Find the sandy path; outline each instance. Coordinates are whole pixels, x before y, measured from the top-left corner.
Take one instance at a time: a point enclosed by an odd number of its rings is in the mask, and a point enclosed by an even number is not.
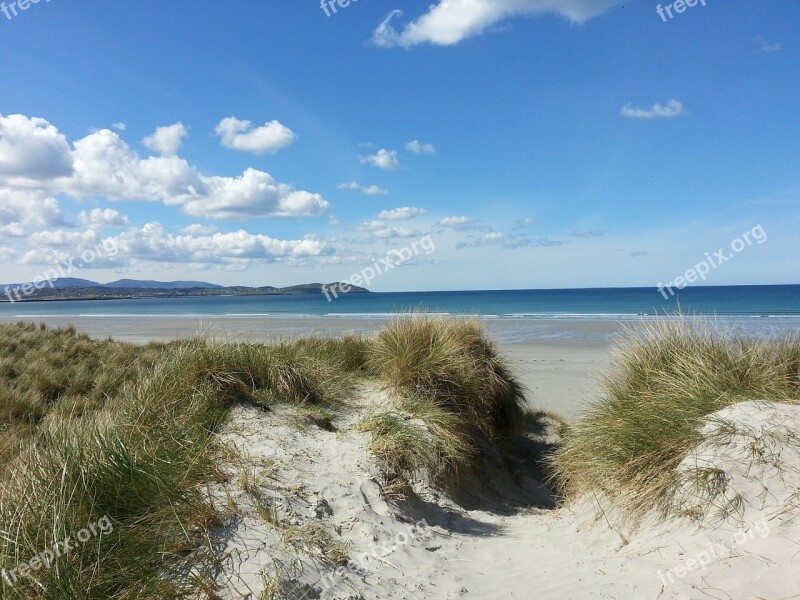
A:
[[[228,558],[218,578],[220,598],[270,598],[266,591],[282,590],[286,598],[378,599],[591,599],[784,599],[800,597],[800,455],[792,444],[785,445],[770,464],[747,463],[744,455],[756,440],[779,439],[787,432],[800,431],[800,407],[738,405],[720,417],[748,429],[730,445],[709,445],[687,460],[687,469],[705,461],[725,467],[733,489],[747,500],[737,521],[704,528],[685,521],[646,525],[634,532],[610,527],[614,520],[591,500],[554,511],[520,503],[520,488],[500,490],[504,497],[472,496],[477,508],[465,509],[421,482],[414,483],[418,495],[400,506],[386,501],[380,493],[380,470],[367,450],[368,437],[353,428],[369,407],[386,401],[386,395],[375,385],[360,389],[338,419],[336,432],[294,425],[290,408],[267,412],[250,407],[237,407],[220,438],[242,455],[228,466],[234,473],[229,483],[215,491],[218,497],[235,499],[239,515],[221,535],[221,547]],[[287,544],[286,522],[291,532],[311,525],[327,533],[331,541],[347,544],[350,571],[336,573],[316,544]],[[283,525],[267,522],[235,472],[250,471],[258,494],[265,497]],[[763,426],[757,430],[751,425],[760,419]]]

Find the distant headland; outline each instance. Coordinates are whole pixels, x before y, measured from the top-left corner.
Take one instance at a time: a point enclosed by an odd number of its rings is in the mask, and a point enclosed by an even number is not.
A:
[[[109,300],[114,299],[230,296],[285,295],[304,295],[321,294],[332,291],[339,293],[371,293],[365,288],[348,284],[343,288],[343,283],[308,283],[285,287],[263,286],[258,287],[240,286],[225,286],[199,281],[178,281],[166,282],[143,280],[123,279],[105,284],[79,278],[60,278],[49,280],[19,284],[0,284],[0,302],[32,301],[81,300]]]

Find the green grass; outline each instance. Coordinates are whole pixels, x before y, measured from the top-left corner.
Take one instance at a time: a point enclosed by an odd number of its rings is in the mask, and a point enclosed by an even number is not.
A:
[[[793,403],[800,401],[800,340],[762,341],[722,337],[697,320],[663,321],[630,333],[617,350],[613,368],[603,381],[601,399],[593,404],[581,420],[565,429],[563,446],[554,454],[551,463],[557,483],[568,499],[592,493],[608,495],[633,520],[654,509],[666,516],[671,512],[673,496],[678,483],[675,468],[700,441],[699,428],[707,415],[737,402],[756,399]]]
[[[271,410],[278,404],[288,405],[301,425],[332,430],[355,382],[376,379],[392,391],[393,405],[372,411],[360,427],[372,433],[372,448],[392,478],[423,470],[452,482],[477,465],[486,443],[509,448],[523,430],[522,391],[477,323],[418,317],[395,322],[373,338],[307,339],[266,345],[196,340],[139,346],[108,340],[93,340],[71,328],[52,330],[22,323],[0,326],[0,568],[10,571],[103,518],[114,530],[98,535],[27,576],[0,580],[0,598],[164,599],[213,596],[213,574],[218,566],[211,531],[228,518],[200,490],[224,477],[216,466],[223,453],[215,434],[236,402]],[[297,527],[285,541],[290,545],[316,548],[336,562],[347,555],[322,529]]]
[[[486,440],[504,451],[522,434],[525,424],[523,409],[525,400],[522,387],[515,379],[478,322],[461,320],[455,321],[425,316],[409,316],[389,324],[375,336],[367,368],[387,385],[397,400],[396,406],[369,416],[360,427],[373,434],[372,450],[386,465],[390,478],[399,478],[422,470],[435,479],[457,484],[467,471],[479,469],[482,442]]]
[[[222,519],[198,490],[218,477],[213,433],[224,420],[233,402],[249,402],[267,408],[278,402],[292,404],[323,421],[338,404],[361,366],[358,357],[364,346],[354,338],[335,342],[308,341],[267,346],[254,344],[221,344],[199,340],[161,345],[134,346],[111,341],[94,341],[69,329],[51,330],[31,325],[0,325],[0,502],[0,568],[10,571],[105,516],[115,529],[58,558],[50,568],[36,570],[31,577],[0,581],[0,598],[180,598],[207,588],[216,558],[209,549],[208,531]]]

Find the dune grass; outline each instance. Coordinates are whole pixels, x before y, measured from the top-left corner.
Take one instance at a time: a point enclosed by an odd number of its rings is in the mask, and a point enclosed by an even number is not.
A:
[[[479,323],[475,321],[455,321],[421,315],[401,318],[388,325],[374,337],[367,368],[387,386],[398,400],[397,406],[369,416],[361,425],[361,429],[373,433],[372,450],[385,463],[390,479],[407,476],[421,470],[433,478],[458,483],[464,473],[477,467],[482,441],[487,441],[502,450],[522,434],[525,425],[523,388],[513,377]]]
[[[733,403],[755,399],[794,403],[800,402],[800,338],[781,341],[760,341],[722,336],[697,320],[663,320],[630,332],[616,350],[613,370],[602,380],[602,398],[592,405],[580,420],[565,429],[563,446],[552,456],[551,465],[555,480],[568,499],[587,494],[602,494],[612,499],[634,520],[654,509],[665,516],[673,512],[673,496],[679,482],[674,469],[699,442],[699,429],[704,417]]]
[[[208,588],[217,557],[210,551],[209,528],[220,524],[223,517],[198,490],[219,476],[215,466],[217,451],[213,434],[234,402],[251,402],[268,409],[277,401],[316,413],[336,406],[363,363],[359,357],[364,345],[355,339],[265,345],[218,343],[200,340],[142,346],[92,340],[71,328],[51,330],[29,324],[0,325],[0,505],[0,581],[0,598],[184,598]],[[102,533],[29,573],[19,574],[19,566],[102,519],[113,525],[113,532]]]
[[[372,433],[372,448],[392,478],[420,470],[455,481],[477,464],[485,444],[508,447],[524,428],[522,391],[477,323],[423,317],[400,319],[372,338],[348,335],[340,339],[305,339],[268,345],[197,340],[139,346],[108,340],[93,340],[71,328],[53,330],[24,323],[0,326],[0,570],[0,598],[166,599],[213,596],[213,577],[219,558],[213,550],[213,530],[229,518],[200,491],[226,476],[216,468],[224,449],[217,446],[215,433],[235,403],[247,403],[270,411],[280,402],[311,425],[330,430],[355,381],[370,379],[392,390],[394,405],[372,413],[360,426]],[[100,520],[113,526],[29,572],[19,567]],[[320,531],[297,529],[293,538],[320,538]]]

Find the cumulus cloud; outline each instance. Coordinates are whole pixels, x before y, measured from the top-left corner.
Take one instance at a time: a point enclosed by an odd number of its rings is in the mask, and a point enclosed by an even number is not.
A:
[[[656,103],[648,109],[638,107],[634,107],[629,104],[624,106],[621,110],[621,115],[626,118],[641,119],[666,118],[672,118],[681,115],[684,111],[684,107],[682,103],[672,98],[664,105]]]
[[[139,228],[131,227],[115,236],[102,239],[97,231],[88,230],[84,232],[57,230],[37,233],[31,236],[30,242],[38,246],[22,256],[21,262],[29,264],[53,264],[73,256],[79,256],[86,250],[101,244],[107,248],[114,248],[113,256],[107,256],[105,261],[92,263],[92,267],[105,266],[125,267],[137,263],[169,263],[195,265],[239,265],[254,261],[273,262],[289,261],[330,255],[331,250],[324,241],[311,237],[295,240],[281,240],[241,230],[228,233],[217,233],[205,235],[171,235],[159,222],[150,222]]]
[[[153,134],[143,139],[142,142],[146,147],[165,156],[171,156],[175,155],[182,144],[183,138],[188,135],[188,129],[180,122],[167,126],[158,127]]]
[[[278,121],[273,120],[259,127],[255,127],[251,121],[238,119],[234,117],[229,117],[220,121],[215,130],[216,134],[220,137],[222,145],[227,148],[244,152],[255,154],[274,153],[294,142],[296,137],[293,131]]]
[[[61,226],[65,225],[64,216],[56,199],[40,191],[18,190],[0,188],[0,237],[23,237],[36,229],[43,228]]]
[[[284,259],[319,256],[329,253],[326,242],[312,238],[297,240],[278,240],[265,235],[253,234],[243,230],[233,232],[199,236],[187,235],[176,236],[168,233],[160,223],[151,222],[138,229],[133,228],[112,238],[118,249],[121,256],[158,262],[195,263],[208,264],[233,262],[244,259],[253,259],[271,262]]]
[[[395,170],[400,168],[400,164],[397,151],[392,150],[380,149],[378,152],[372,155],[361,157],[361,164],[367,164],[385,170]]]
[[[58,129],[42,118],[30,118],[19,114],[4,116],[0,114],[0,183],[24,182],[28,180],[47,180],[62,176],[71,175],[73,166],[70,145]]]
[[[111,125],[111,128],[120,131],[124,131],[127,129],[127,125],[123,122],[116,122]]]
[[[204,196],[188,198],[183,201],[183,210],[187,215],[218,219],[234,219],[262,215],[281,217],[316,216],[321,214],[329,207],[329,203],[318,194],[300,190],[295,190],[289,185],[276,182],[269,174],[249,167],[240,178],[218,177],[203,178],[208,190]]]
[[[511,17],[529,15],[554,14],[562,16],[575,23],[582,23],[605,12],[621,2],[621,0],[440,0],[429,8],[427,13],[397,30],[393,22],[403,15],[402,11],[393,9],[373,32],[372,40],[376,45],[384,47],[398,46],[407,47],[424,43],[447,46],[457,44],[465,39],[482,33],[491,27]]]
[[[77,199],[100,197],[114,201],[157,201],[169,205],[179,205],[185,214],[207,218],[228,219],[239,218],[316,216],[327,210],[329,204],[321,195],[293,188],[277,182],[268,173],[250,168],[238,177],[207,176],[200,173],[185,160],[177,156],[153,156],[141,159],[115,132],[104,128],[74,142],[72,150],[54,126],[42,120],[23,117],[0,125],[14,130],[13,135],[6,135],[5,129],[0,131],[0,183],[12,187],[15,181],[9,181],[9,176],[25,176],[26,189],[37,188],[43,194],[62,193]],[[20,159],[10,151],[19,148],[23,157],[30,147],[42,154],[28,157],[30,163],[40,160],[43,164],[35,168],[15,163]],[[52,166],[59,161],[70,168],[60,170]],[[66,159],[54,159],[57,153],[65,153]],[[163,145],[161,137],[159,144],[162,150],[170,150]]]
[[[125,227],[130,224],[128,218],[115,210],[107,208],[105,209],[96,208],[89,211],[81,211],[79,218],[80,223],[89,229],[96,230],[101,230],[109,228]]]
[[[420,216],[427,214],[427,210],[415,207],[402,207],[383,211],[378,215],[379,219],[392,220],[405,220]]]
[[[418,154],[433,154],[436,152],[435,148],[432,144],[428,143],[422,143],[418,140],[414,140],[409,142],[405,145],[405,149],[410,152]]]

